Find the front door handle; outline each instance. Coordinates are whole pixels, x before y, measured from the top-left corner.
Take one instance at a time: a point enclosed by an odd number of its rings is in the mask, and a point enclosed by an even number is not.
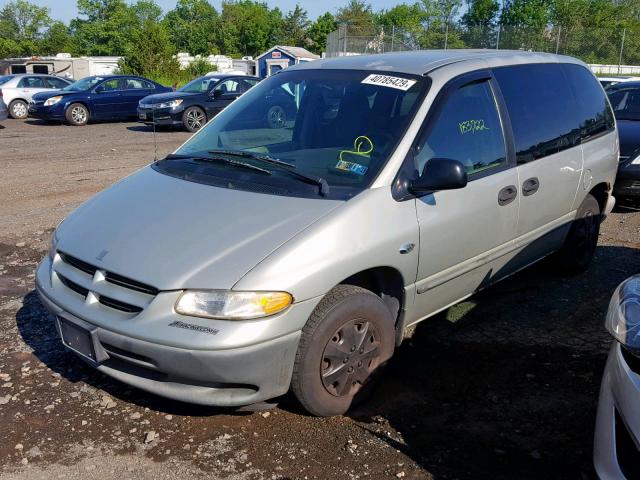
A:
[[[512,202],[517,196],[517,189],[515,185],[510,185],[501,189],[498,195],[498,202],[500,206],[506,205]]]
[[[540,183],[537,177],[533,177],[524,181],[522,187],[522,191],[524,196],[529,196],[535,194],[538,190],[540,186]]]

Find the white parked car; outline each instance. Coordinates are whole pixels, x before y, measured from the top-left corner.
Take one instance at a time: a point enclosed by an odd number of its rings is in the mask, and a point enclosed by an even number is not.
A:
[[[12,75],[0,76],[0,98],[8,108],[8,112],[11,117],[17,119],[23,119],[27,117],[28,113],[28,104],[34,94],[45,91],[49,91],[53,89],[61,89],[72,83],[70,80],[52,75],[36,74],[20,74],[18,75]]]

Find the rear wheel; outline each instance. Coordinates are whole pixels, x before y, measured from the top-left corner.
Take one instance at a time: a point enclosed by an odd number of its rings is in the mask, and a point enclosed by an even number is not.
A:
[[[89,112],[86,106],[82,104],[78,103],[73,103],[66,109],[65,116],[68,123],[75,126],[82,126],[87,124],[89,119]]]
[[[22,100],[13,100],[9,106],[9,112],[12,118],[17,119],[23,119],[27,118],[28,114],[28,107],[26,102]]]
[[[586,271],[595,253],[599,234],[601,219],[601,213],[600,206],[596,199],[590,194],[588,194],[578,209],[576,216],[571,226],[563,247],[557,252],[556,257],[562,269],[566,272],[572,274],[582,273]]]
[[[270,128],[274,129],[283,128],[286,123],[286,115],[285,111],[283,107],[278,105],[273,105],[267,112],[267,123]]]
[[[310,413],[317,416],[341,415],[370,391],[375,379],[379,377],[381,368],[392,355],[395,346],[394,323],[389,309],[378,296],[363,288],[349,285],[339,285],[330,291],[317,306],[303,330],[295,361],[291,387],[294,394],[305,409]]]
[[[184,126],[188,131],[193,132],[198,131],[206,122],[206,116],[204,111],[198,107],[194,106],[188,108],[184,111],[182,119]]]

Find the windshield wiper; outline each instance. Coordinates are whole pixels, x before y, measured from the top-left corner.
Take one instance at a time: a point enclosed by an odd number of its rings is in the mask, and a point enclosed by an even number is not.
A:
[[[219,162],[238,167],[248,169],[269,175],[273,175],[271,171],[248,163],[219,156],[205,157],[207,156],[185,155],[169,154],[165,159],[192,159],[196,161],[209,162]]]
[[[295,165],[269,155],[254,152],[237,150],[230,150],[219,149],[215,150],[210,150],[208,153],[222,155],[230,155],[253,159],[269,164],[277,166],[283,170],[288,172],[304,181],[318,185],[320,195],[325,196],[329,193],[329,186],[326,180],[321,177],[297,171]]]

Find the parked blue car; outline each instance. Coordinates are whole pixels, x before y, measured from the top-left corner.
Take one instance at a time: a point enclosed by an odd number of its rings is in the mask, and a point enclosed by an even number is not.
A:
[[[35,94],[30,102],[28,111],[30,117],[39,118],[49,121],[65,121],[72,125],[78,126],[87,124],[91,120],[123,120],[136,117],[138,102],[143,98],[152,94],[171,92],[172,89],[161,85],[143,77],[124,75],[106,75],[86,77],[60,90]]]

